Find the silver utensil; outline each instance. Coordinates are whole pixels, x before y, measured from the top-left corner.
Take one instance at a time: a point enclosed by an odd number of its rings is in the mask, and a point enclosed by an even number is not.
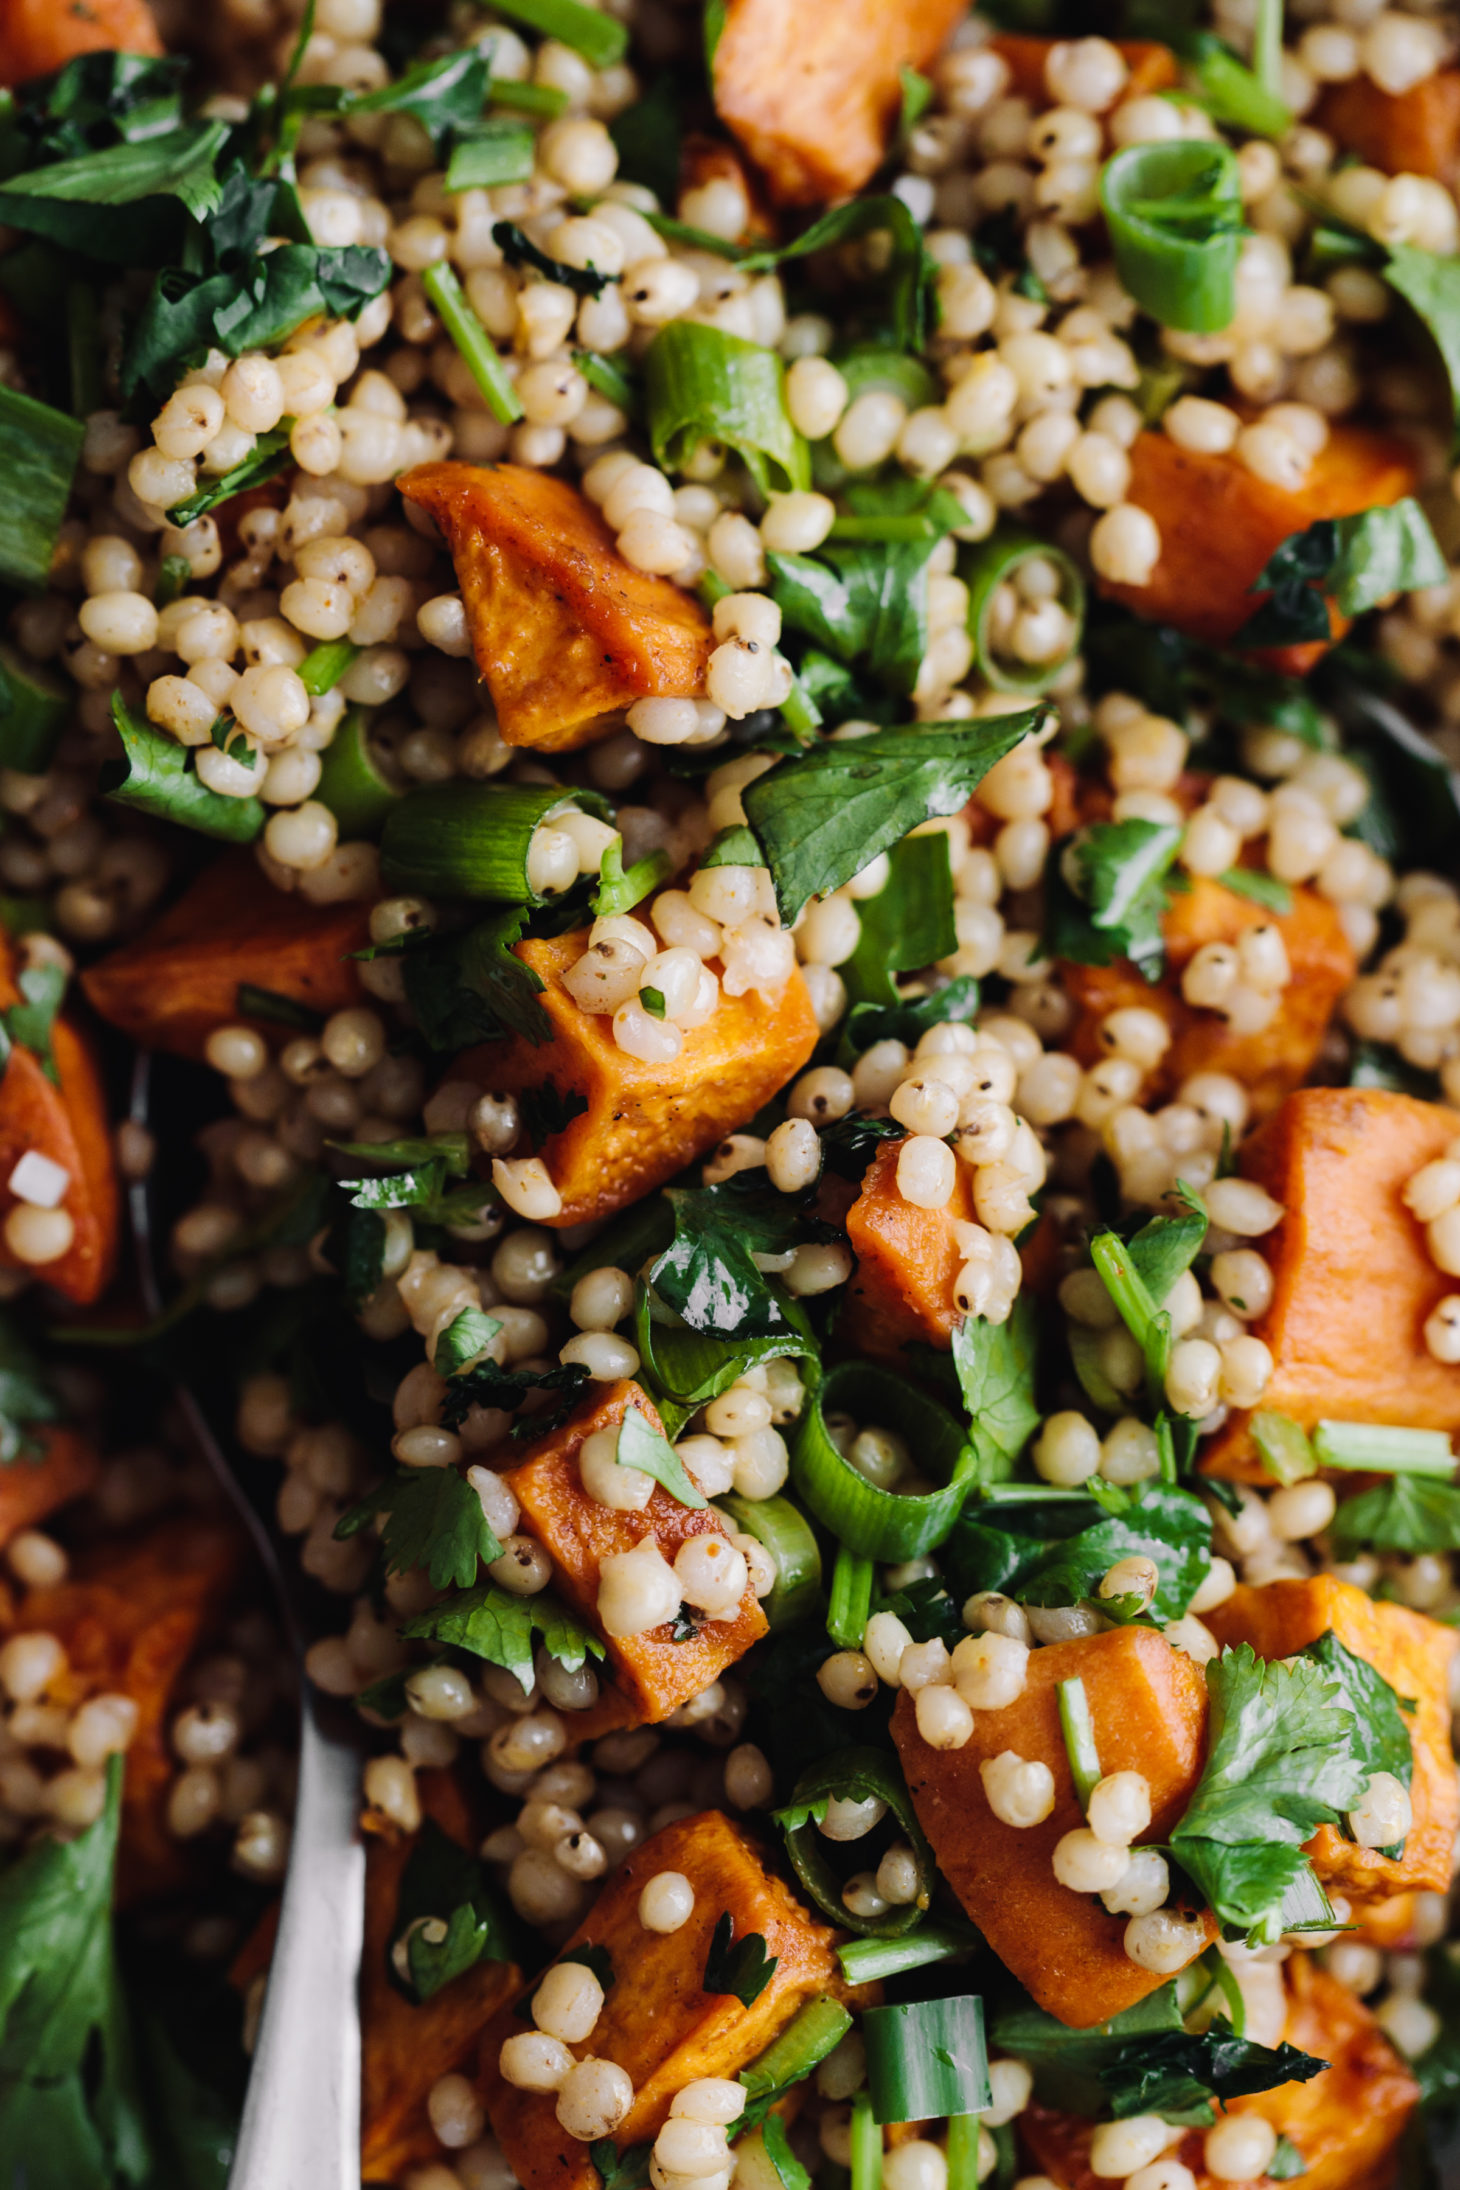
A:
[[[363,1755],[357,1724],[315,1690],[303,1670],[306,1639],[292,1586],[271,1535],[191,1391],[179,1386],[176,1396],[193,1440],[244,1527],[272,1589],[282,1627],[298,1664],[301,1703],[298,1789],[279,1925],[231,2174],[229,2190],[359,2190],[361,2038],[356,1987],[363,1943],[365,1858],[357,1826]],[[162,1310],[152,1193],[146,1179],[130,1185],[129,1209],[144,1305],[151,1316]],[[152,1112],[153,1060],[141,1053],[134,1066],[128,1115],[146,1128]]]

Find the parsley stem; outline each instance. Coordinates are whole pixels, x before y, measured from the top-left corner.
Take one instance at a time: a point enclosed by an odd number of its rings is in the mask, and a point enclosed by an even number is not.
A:
[[[492,341],[469,305],[454,270],[444,260],[424,270],[421,282],[451,339],[468,366],[493,416],[502,424],[509,425],[523,416],[521,403]]]
[[[555,87],[508,79],[493,79],[489,86],[489,103],[552,119],[563,113],[568,103],[568,93]]]
[[[883,2147],[882,2130],[874,2117],[871,2091],[863,2089],[852,2100],[850,2131],[851,2163],[851,2190],[881,2190]]]
[[[1456,1460],[1446,1431],[1323,1420],[1316,1425],[1312,1438],[1313,1451],[1321,1465],[1360,1472],[1451,1477]]]
[[[1060,1682],[1057,1690],[1062,1733],[1074,1783],[1083,1809],[1087,1809],[1091,1795],[1102,1775],[1087,1693],[1082,1678],[1074,1677]]]
[[[838,1547],[833,1571],[826,1625],[831,1639],[842,1649],[860,1651],[870,1614],[874,1569],[872,1558],[851,1551],[844,1545]]]

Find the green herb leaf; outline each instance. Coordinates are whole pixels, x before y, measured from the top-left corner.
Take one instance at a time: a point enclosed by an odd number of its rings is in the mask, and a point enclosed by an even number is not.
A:
[[[20,1043],[34,1053],[47,1077],[59,1085],[51,1041],[52,1028],[63,1001],[67,985],[67,974],[62,967],[42,962],[19,972],[16,983],[23,1000],[0,1014],[0,1025],[4,1031],[6,1056],[11,1044]]]
[[[936,536],[891,543],[829,541],[815,557],[776,553],[767,556],[772,596],[781,609],[785,626],[806,636],[845,663],[862,662],[875,679],[901,695],[913,691],[928,641],[927,612],[928,565],[939,544]]]
[[[639,999],[645,1010],[650,1016],[661,1020],[665,1017],[666,1005],[663,993],[654,987],[644,987],[639,992]]]
[[[1266,2172],[1269,2181],[1285,2181],[1298,2178],[1307,2173],[1307,2165],[1301,2153],[1289,2137],[1283,2134],[1279,2138],[1272,2157],[1269,2161]]]
[[[1177,1191],[1187,1205],[1183,1216],[1152,1218],[1132,1236],[1126,1247],[1131,1263],[1158,1307],[1164,1304],[1181,1276],[1189,1269],[1200,1250],[1210,1222],[1204,1206],[1183,1181],[1177,1181]]]
[[[486,100],[489,75],[487,58],[470,45],[437,59],[417,63],[395,82],[367,94],[350,98],[347,111],[351,115],[387,112],[409,114],[423,127],[438,153],[447,142],[479,122]],[[492,178],[505,182],[523,179],[515,174]]]
[[[1060,1607],[1095,1600],[1104,1574],[1121,1559],[1142,1555],[1155,1563],[1160,1580],[1149,1613],[1159,1624],[1181,1618],[1210,1567],[1211,1519],[1200,1497],[1152,1478],[1138,1485],[1125,1511],[1108,1516],[1055,1547],[1015,1583],[1012,1592],[1021,1603]]]
[[[1457,418],[1460,418],[1460,262],[1404,244],[1390,246],[1382,278],[1410,305],[1434,341],[1446,371]]]
[[[409,1983],[401,1988],[419,2005],[481,1960],[512,1962],[511,1922],[487,1884],[482,1864],[427,1816],[415,1838],[400,1879],[395,1922],[386,1954],[386,1970],[393,1983],[401,1984],[396,1952],[403,1938]],[[443,1939],[429,1938],[424,1934],[432,1920],[447,1927]]]
[[[622,62],[628,47],[628,27],[617,18],[580,0],[501,0],[500,6],[494,3],[496,13],[573,48],[599,71]],[[615,2190],[627,2190],[627,2186],[619,2185]]]
[[[674,76],[666,70],[660,73],[646,93],[609,122],[609,133],[619,154],[617,178],[649,188],[660,203],[672,204],[678,196],[682,135],[679,94]]]
[[[632,1406],[626,1410],[620,1428],[615,1458],[619,1466],[637,1469],[650,1476],[679,1503],[688,1508],[704,1510],[708,1503],[691,1480],[674,1448],[664,1436],[653,1428],[640,1410]]]
[[[274,477],[290,463],[288,427],[283,426],[257,436],[254,449],[238,464],[215,479],[208,480],[192,494],[169,509],[168,518],[173,525],[183,527],[241,493]]]
[[[39,589],[47,582],[84,435],[84,423],[7,386],[0,386],[0,460],[6,481],[6,492],[0,516],[0,577],[26,589]]]
[[[381,1537],[387,1573],[400,1574],[417,1567],[426,1569],[434,1589],[469,1588],[476,1581],[478,1560],[487,1565],[502,1556],[502,1547],[486,1520],[476,1490],[452,1466],[411,1469],[397,1472],[347,1511],[335,1526],[335,1537],[341,1541],[355,1536],[380,1515],[385,1516]]]
[[[45,774],[71,712],[72,703],[58,679],[5,642],[0,640],[0,765],[24,774]],[[17,542],[5,543],[4,519],[0,517],[0,564],[7,552],[22,552]],[[0,451],[3,451],[4,425],[0,417]],[[64,510],[64,493],[59,507]]]
[[[1004,1324],[993,1324],[981,1317],[964,1318],[953,1330],[952,1358],[979,1457],[978,1479],[986,1484],[1009,1477],[1041,1417],[1034,1400],[1037,1321],[1031,1299],[1021,1295]]]
[[[471,1153],[468,1137],[464,1132],[438,1134],[385,1142],[364,1142],[332,1141],[326,1145],[347,1157],[371,1161],[387,1169],[408,1170],[419,1164],[439,1162],[449,1176],[464,1176],[470,1171]]]
[[[1292,892],[1287,884],[1262,870],[1234,866],[1217,878],[1222,886],[1261,905],[1278,916],[1286,916],[1292,910]]]
[[[549,1655],[570,1671],[582,1666],[588,1654],[603,1658],[605,1649],[599,1638],[575,1619],[548,1591],[529,1597],[516,1597],[493,1583],[485,1583],[447,1599],[404,1625],[401,1632],[409,1638],[438,1641],[465,1650],[512,1673],[527,1694],[533,1686],[533,1635],[540,1636]]]
[[[1354,1716],[1353,1752],[1365,1774],[1387,1772],[1409,1789],[1412,1783],[1414,1761],[1412,1736],[1403,1711],[1416,1708],[1412,1699],[1402,1699],[1369,1661],[1349,1651],[1330,1628],[1301,1654],[1316,1663],[1337,1685],[1337,1699]],[[1402,1860],[1403,1841],[1395,1847],[1382,1852]]]
[[[181,119],[180,90],[188,68],[182,57],[163,58],[105,50],[80,54],[56,71],[14,86],[5,119],[7,165],[21,171],[84,156],[118,142],[142,141],[175,130]]]
[[[714,1929],[702,1979],[703,1990],[712,1994],[733,1995],[748,2010],[770,1982],[780,1957],[767,1955],[765,1937],[758,1933],[747,1933],[736,1940],[734,1916],[727,1910],[722,1913]]]
[[[789,244],[755,251],[739,260],[744,270],[751,275],[772,271],[786,263],[880,233],[890,238],[890,250],[881,280],[886,287],[877,312],[878,329],[900,350],[921,351],[934,324],[933,283],[936,269],[927,253],[919,224],[900,198],[890,195],[854,198],[822,216]]]
[[[239,1016],[267,1021],[317,1035],[323,1025],[325,1015],[294,998],[250,983],[239,983],[235,997],[235,1009]]]
[[[772,874],[782,918],[792,922],[810,897],[837,889],[927,818],[959,812],[992,765],[1044,722],[1043,708],[985,720],[880,731],[865,738],[822,745],[760,777],[743,792],[743,805]]]
[[[857,901],[860,931],[856,950],[840,969],[850,1005],[896,1006],[900,1002],[893,973],[929,966],[957,950],[953,891],[948,838],[941,834],[906,839],[890,851],[888,884],[874,896]]]
[[[530,1394],[546,1391],[564,1394],[561,1404],[548,1412],[525,1415],[513,1429],[513,1437],[534,1437],[545,1433],[570,1411],[590,1381],[587,1370],[580,1363],[558,1364],[548,1370],[504,1369],[489,1359],[452,1377],[442,1403],[442,1423],[451,1428],[462,1422],[473,1405],[513,1412],[521,1408]]]
[[[216,164],[229,132],[225,123],[199,120],[172,128],[161,136],[124,142],[11,177],[0,186],[0,221],[91,259],[143,266],[164,264],[181,256],[189,215],[200,221],[216,208],[222,195]]]
[[[526,908],[518,906],[497,910],[458,935],[434,938],[402,955],[405,988],[423,1038],[431,1049],[453,1052],[517,1032],[536,1045],[552,1038],[552,1024],[537,998],[543,983],[511,950],[526,925]]]
[[[661,327],[643,358],[645,399],[650,437],[657,462],[666,468],[681,469],[704,442],[733,449],[746,463],[763,494],[804,489],[810,485],[809,454],[786,409],[783,364],[773,350],[710,326],[679,319]]]
[[[1281,543],[1249,590],[1269,595],[1237,633],[1236,643],[1250,647],[1296,643],[1329,637],[1329,597],[1346,616],[1359,615],[1394,594],[1442,583],[1448,567],[1420,505],[1408,496],[1391,505],[1382,505],[1345,517],[1321,520]]]
[[[1168,902],[1167,880],[1184,833],[1179,825],[1136,820],[1095,824],[1068,839],[1046,871],[1046,926],[1042,947],[1053,956],[1101,967],[1127,956],[1149,983],[1159,979],[1164,961],[1162,921]]]
[[[622,838],[617,838],[606,847],[600,863],[600,878],[593,905],[595,916],[601,918],[627,913],[668,880],[673,868],[669,856],[664,850],[651,852],[625,870],[622,857]]]
[[[802,1197],[781,1194],[769,1186],[764,1170],[752,1168],[708,1188],[665,1190],[674,1217],[674,1239],[646,1273],[655,1293],[695,1331],[727,1337],[791,1335],[793,1328],[775,1292],[753,1260],[754,1253],[779,1254],[790,1250],[803,1236]]]
[[[621,2155],[612,2139],[604,2138],[589,2145],[589,2156],[600,2179],[602,2190],[645,2190],[650,2181],[650,2165],[653,2149],[652,2139],[627,2148]]]
[[[607,286],[621,280],[621,273],[600,272],[591,266],[583,268],[555,259],[537,247],[517,223],[500,219],[493,227],[493,237],[508,264],[514,267],[528,267],[550,281],[568,288],[579,296],[599,297]]]
[[[349,1194],[351,1206],[358,1209],[384,1209],[421,1206],[437,1201],[444,1185],[444,1169],[440,1164],[428,1163],[418,1169],[399,1171],[383,1177],[370,1179],[343,1179],[338,1184]]]
[[[1364,1551],[1416,1553],[1460,1551],[1460,1487],[1432,1479],[1405,1475],[1342,1502],[1331,1526],[1336,1557],[1349,1559]]]
[[[11,1318],[0,1313],[0,1466],[25,1458],[28,1465],[43,1458],[43,1447],[33,1433],[37,1425],[59,1420],[62,1411],[40,1361]]]
[[[1253,1441],[1267,1470],[1280,1484],[1289,1485],[1315,1473],[1317,1469],[1317,1461],[1307,1437],[1298,1423],[1288,1416],[1269,1410],[1256,1410],[1249,1425]]]
[[[466,1309],[459,1313],[437,1340],[433,1360],[437,1374],[444,1378],[452,1377],[475,1362],[504,1327],[499,1320],[478,1309]]]
[[[102,791],[113,799],[202,834],[227,841],[251,842],[263,831],[266,811],[256,797],[230,798],[210,791],[187,765],[187,749],[129,711],[119,693],[112,696],[112,716],[125,752],[122,762],[103,762],[99,778]]]

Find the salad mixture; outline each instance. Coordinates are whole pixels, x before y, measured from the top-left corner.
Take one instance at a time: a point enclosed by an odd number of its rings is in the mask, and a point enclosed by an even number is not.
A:
[[[308,1618],[307,1676],[359,1728],[366,1842],[361,2181],[403,2190],[1252,2190],[1435,2190],[1460,2104],[1460,1959],[1450,1941],[1460,1689],[1460,479],[1460,41],[1431,0],[1100,0],[425,0],[2,1],[0,144],[0,2183],[4,2190],[223,2190],[289,1862],[297,1699],[284,1619],[194,1432],[199,1408],[280,1539]]]

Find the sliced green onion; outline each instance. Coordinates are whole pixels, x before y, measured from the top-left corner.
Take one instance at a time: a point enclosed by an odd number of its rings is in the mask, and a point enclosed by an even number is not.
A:
[[[1155,1397],[1161,1395],[1172,1344],[1170,1314],[1155,1301],[1135,1265],[1128,1244],[1111,1231],[1096,1235],[1091,1244],[1092,1259],[1120,1316],[1145,1356],[1148,1382]]]
[[[1243,229],[1240,175],[1234,155],[1225,144],[1188,139],[1130,145],[1112,155],[1101,173],[1100,194],[1118,272],[1125,288],[1149,314],[1166,326],[1186,332],[1209,333],[1226,329],[1235,314],[1235,277]]]
[[[705,441],[731,448],[742,457],[763,494],[807,488],[810,482],[810,461],[806,443],[793,427],[785,405],[783,365],[774,351],[716,329],[680,319],[661,328],[644,355],[647,423],[656,461],[669,469],[682,469]]]
[[[1256,19],[1253,28],[1252,67],[1258,85],[1276,104],[1281,105],[1279,95],[1282,83],[1283,49],[1283,0],[1257,0]],[[1286,123],[1271,133],[1281,135]]]
[[[621,62],[627,49],[628,34],[626,25],[607,12],[582,4],[582,0],[492,0],[496,13],[574,49],[600,71]]]
[[[502,424],[510,424],[523,417],[522,407],[492,340],[470,306],[452,267],[443,260],[424,270],[421,282],[447,333],[465,361],[492,415]]]
[[[217,478],[206,480],[194,493],[168,509],[167,516],[172,525],[182,528],[243,492],[276,476],[291,463],[289,421],[277,428],[257,435],[253,450],[238,464]]]
[[[880,2124],[975,2116],[992,2104],[985,2045],[982,1998],[967,1994],[867,2009],[861,2021],[874,2118]]]
[[[48,671],[25,658],[7,642],[0,641],[0,766],[24,774],[44,774],[72,710],[69,696]]]
[[[640,394],[638,383],[617,359],[586,351],[574,351],[574,362],[584,378],[594,390],[627,414],[638,409]]]
[[[755,1537],[769,1553],[777,1568],[777,1582],[767,1597],[760,1602],[772,1630],[795,1625],[813,1615],[821,1597],[822,1569],[819,1547],[810,1525],[793,1502],[778,1496],[752,1501],[732,1492],[712,1501],[737,1530]]]
[[[969,590],[968,629],[973,640],[977,664],[988,682],[998,690],[1032,693],[1044,692],[1057,678],[1081,643],[1085,613],[1085,586],[1077,566],[1062,550],[1020,528],[1002,527],[989,539],[963,551],[959,559],[959,573]],[[998,649],[993,636],[995,598],[1001,585],[1012,584],[1021,565],[1038,560],[1054,565],[1059,577],[1059,602],[1073,621],[1070,647],[1056,659],[1040,664],[1025,664]]]
[[[1307,1436],[1298,1423],[1289,1416],[1269,1410],[1259,1410],[1252,1415],[1249,1427],[1255,1444],[1268,1473],[1285,1487],[1316,1472],[1317,1461]]]
[[[811,1512],[850,1550],[883,1562],[901,1562],[921,1555],[943,1540],[962,1506],[976,1475],[977,1453],[963,1429],[942,1406],[902,1378],[874,1365],[849,1361],[834,1368],[819,1391],[809,1396],[791,1455],[791,1475],[796,1490]],[[921,1473],[943,1480],[940,1488],[923,1494],[896,1493],[873,1485],[838,1451],[825,1425],[827,1411],[849,1413],[859,1424],[878,1423],[895,1427],[913,1449]]]
[[[323,751],[320,779],[313,796],[334,814],[343,838],[374,838],[404,793],[381,771],[371,747],[369,736],[370,712],[362,708],[351,708],[342,719],[329,746]]]
[[[1243,63],[1224,41],[1211,32],[1195,32],[1181,41],[1177,50],[1201,87],[1201,107],[1215,122],[1248,134],[1279,139],[1292,127],[1292,113],[1277,93],[1280,80],[1281,30],[1278,37],[1279,74],[1269,80],[1260,64],[1257,74]],[[1281,6],[1275,11],[1280,22]],[[1254,61],[1260,60],[1254,47]]]
[[[491,117],[455,139],[443,185],[448,195],[474,188],[490,188],[529,180],[534,169],[535,135],[525,124]]]
[[[1234,867],[1225,871],[1217,878],[1221,885],[1236,894],[1243,896],[1280,916],[1288,914],[1292,908],[1292,892],[1286,883],[1262,870],[1242,867]]]
[[[979,1935],[970,1927],[953,1924],[923,1924],[897,1938],[862,1937],[836,1949],[847,1982],[858,1985],[886,1979],[918,1968],[964,1956],[979,1946]]]
[[[943,529],[926,513],[916,512],[908,514],[866,515],[839,515],[834,521],[828,535],[828,539],[879,543],[915,542],[942,537]]]
[[[569,100],[567,92],[559,88],[519,80],[491,79],[487,95],[490,103],[551,119],[559,116],[566,110]]]
[[[1083,1809],[1088,1809],[1089,1800],[1102,1775],[1087,1693],[1082,1678],[1076,1677],[1060,1681],[1057,1690],[1061,1729],[1074,1783]]]
[[[1448,1433],[1438,1430],[1321,1420],[1312,1433],[1313,1450],[1321,1465],[1351,1471],[1448,1477],[1454,1472],[1455,1460]]]
[[[850,1551],[843,1545],[838,1548],[834,1566],[826,1622],[827,1632],[840,1648],[860,1651],[870,1613],[875,1571],[871,1558]]]
[[[528,880],[530,849],[536,830],[551,813],[570,804],[606,817],[606,802],[596,793],[549,786],[460,781],[412,790],[396,803],[386,820],[381,842],[382,874],[392,887],[421,891],[429,896],[458,897],[537,906],[546,901]]]
[[[849,2140],[851,2157],[850,2190],[882,2190],[883,2142],[881,2128],[874,2116],[871,2090],[861,2090],[852,2100]]]
[[[980,2180],[980,2161],[982,2140],[986,2132],[975,2114],[955,2116],[950,2120],[945,2141],[948,2190],[975,2190]]]
[[[0,386],[0,463],[7,486],[0,513],[0,576],[24,588],[38,589],[46,584],[85,432],[84,422],[5,386]]]
[[[912,1930],[929,1905],[936,1876],[933,1857],[919,1825],[908,1790],[892,1755],[866,1746],[851,1746],[819,1760],[800,1777],[789,1805],[777,1813],[789,1858],[801,1885],[824,1915],[843,1929],[876,1939],[896,1938]],[[833,1797],[856,1800],[876,1798],[891,1812],[913,1852],[918,1874],[918,1894],[913,1902],[888,1908],[882,1915],[870,1918],[855,1916],[842,1901],[842,1885],[825,1854],[826,1842],[818,1830],[814,1813]]]
[[[311,696],[319,696],[333,689],[363,651],[360,646],[345,639],[320,644],[311,650],[296,672]]]
[[[766,2051],[740,2072],[738,2079],[752,2099],[773,2091],[780,2091],[805,2079],[836,2046],[852,2027],[852,2017],[842,2003],[825,1994],[808,2003]]]
[[[796,735],[804,740],[821,724],[823,717],[820,708],[799,677],[793,675],[790,691],[785,701],[781,703],[780,711],[787,725]]]
[[[851,401],[868,392],[890,392],[902,400],[910,411],[936,404],[943,391],[934,373],[920,359],[905,352],[878,344],[863,344],[837,354],[831,360],[845,380]]]

